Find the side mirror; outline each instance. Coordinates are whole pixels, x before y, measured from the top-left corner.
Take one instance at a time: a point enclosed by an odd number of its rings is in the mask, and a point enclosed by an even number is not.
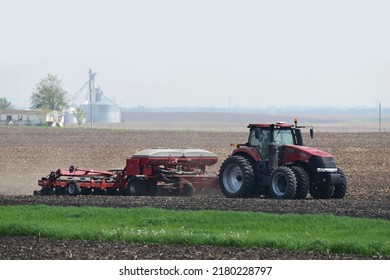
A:
[[[259,128],[255,128],[255,137],[256,139],[260,139],[260,129]]]
[[[310,128],[310,136],[312,140],[314,137],[314,132],[313,128]]]

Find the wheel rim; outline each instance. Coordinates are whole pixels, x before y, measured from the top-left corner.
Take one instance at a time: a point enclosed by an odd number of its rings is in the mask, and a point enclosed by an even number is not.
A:
[[[243,183],[243,174],[241,169],[238,165],[234,164],[229,164],[223,173],[223,182],[225,187],[227,191],[231,193],[235,193],[240,190],[241,187]]]
[[[126,192],[128,195],[137,196],[145,195],[146,190],[144,181],[142,179],[138,178],[129,178],[127,182],[127,187]]]
[[[287,188],[288,184],[287,180],[283,173],[278,173],[273,177],[272,182],[272,186],[274,193],[278,195],[279,196],[281,196],[286,193]]]
[[[130,192],[133,194],[135,194],[137,191],[136,185],[135,187],[132,183],[129,187]]]
[[[75,192],[75,186],[72,184],[71,183],[68,187],[68,191],[71,195],[72,194]]]

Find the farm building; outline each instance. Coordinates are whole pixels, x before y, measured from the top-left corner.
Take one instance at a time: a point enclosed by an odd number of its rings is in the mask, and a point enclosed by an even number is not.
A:
[[[56,111],[40,110],[2,110],[0,113],[0,124],[15,125],[38,125],[63,126],[64,122],[64,115],[60,112]]]
[[[94,101],[92,104],[92,113],[91,110],[91,103],[89,102],[85,104],[80,104],[79,106],[86,114],[86,122],[90,122],[92,121],[96,123],[120,123],[121,119],[121,114],[118,105],[106,97],[104,95],[100,88],[94,88],[92,93],[94,97]],[[92,120],[91,118],[92,115]]]
[[[72,99],[71,107],[65,112],[65,123],[68,124],[76,123],[76,120],[73,114],[75,108],[78,108],[85,112],[85,117],[84,122],[89,123],[121,123],[121,114],[119,106],[113,101],[106,97],[100,87],[96,83],[95,79],[96,73],[92,73],[92,70],[89,70],[89,78],[75,95]],[[88,93],[89,94],[85,95],[81,93],[88,87]],[[85,96],[85,99],[80,100],[79,96]]]

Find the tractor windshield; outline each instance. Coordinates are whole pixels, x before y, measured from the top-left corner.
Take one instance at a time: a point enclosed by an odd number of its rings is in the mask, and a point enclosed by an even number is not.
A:
[[[275,130],[274,133],[274,138],[275,142],[277,145],[279,147],[286,144],[294,144],[293,136],[292,133],[291,129],[282,129],[278,130]]]
[[[263,159],[268,159],[268,144],[272,140],[271,134],[271,130],[268,128],[264,128],[258,129],[257,127],[257,133],[255,129],[250,131],[248,142],[249,145],[257,148],[259,151]],[[294,144],[294,138],[293,133],[291,129],[275,129],[273,133],[273,137],[275,142],[280,151],[281,146],[288,144]]]

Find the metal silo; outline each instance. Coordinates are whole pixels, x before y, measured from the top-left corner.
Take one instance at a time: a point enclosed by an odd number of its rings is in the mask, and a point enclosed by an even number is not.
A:
[[[77,123],[76,119],[74,115],[74,110],[76,110],[72,107],[70,107],[65,111],[64,118],[64,123],[67,124],[73,124]]]
[[[121,117],[120,110],[117,104],[111,100],[105,97],[101,89],[95,85],[95,75],[90,69],[89,74],[89,81],[85,84],[89,86],[89,95],[85,103],[78,106],[84,111],[86,115],[85,120],[88,123],[96,123],[118,123],[121,121]]]
[[[120,111],[118,106],[112,101],[105,97],[99,87],[96,91],[96,100],[95,104],[93,104],[94,117],[94,121],[97,123],[116,123],[120,122]]]

